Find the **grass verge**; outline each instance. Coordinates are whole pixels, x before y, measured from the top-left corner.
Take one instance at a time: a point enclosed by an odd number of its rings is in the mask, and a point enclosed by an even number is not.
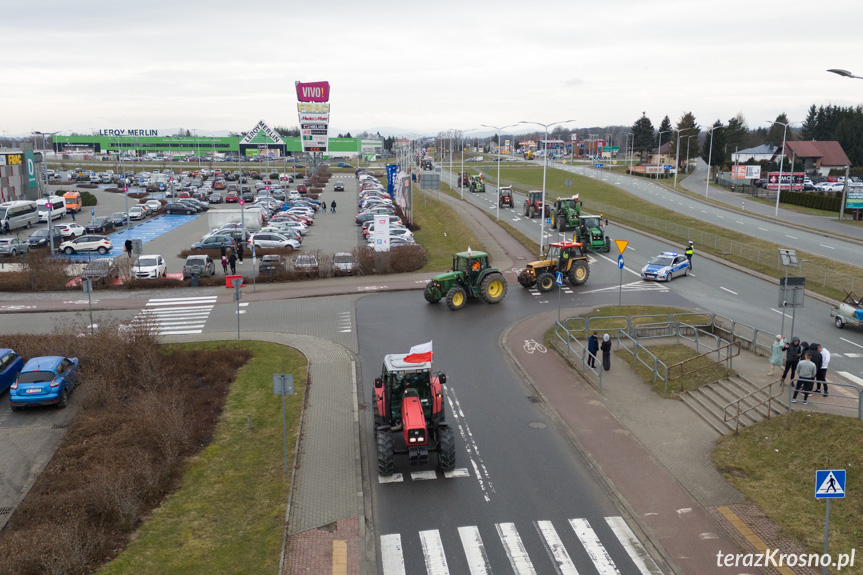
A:
[[[648,351],[670,368],[674,365],[687,360],[691,360],[685,367],[685,371],[691,373],[668,381],[669,392],[665,393],[665,383],[660,380],[654,381],[654,371],[637,362],[633,354],[625,350],[621,349],[615,352],[618,357],[632,368],[642,379],[645,384],[650,385],[654,392],[661,396],[673,398],[686,391],[694,389],[707,384],[715,382],[728,376],[733,372],[712,359],[702,356],[691,348],[684,344],[645,346]]]
[[[295,395],[287,397],[288,457],[292,461],[306,382],[307,362],[297,350],[267,342],[240,341],[170,346],[185,350],[224,348],[249,350],[255,355],[237,374],[210,444],[186,466],[181,488],[168,497],[140,528],[126,550],[98,572],[103,574],[158,573],[192,574],[235,573],[277,573],[282,542],[284,514],[290,486],[290,475],[284,473],[280,400],[272,392],[272,373],[290,373],[294,375]],[[253,429],[248,429],[247,414],[251,415]]]
[[[428,261],[420,271],[440,271],[448,269],[452,264],[452,254],[464,251],[469,247],[473,250],[485,251],[485,247],[477,238],[452,207],[444,201],[435,199],[436,194],[428,193],[424,199],[420,192],[414,195],[414,222],[421,228],[415,232],[415,240],[424,247],[428,256]],[[447,185],[441,183],[441,191],[455,196]]]
[[[784,533],[799,542],[807,552],[821,554],[823,550],[825,503],[813,498],[814,469],[848,469],[846,493],[859,494],[863,489],[863,476],[859,471],[863,466],[863,422],[849,417],[801,411],[765,421],[741,430],[737,435],[730,434],[719,439],[712,455],[714,462],[725,478],[763,510]],[[832,502],[830,513],[829,547],[832,554],[849,552],[863,541],[863,498],[852,496]],[[857,562],[854,567],[843,568],[842,573],[863,574],[863,562]]]
[[[778,265],[778,250],[783,246],[748,236],[683,215],[640,198],[615,186],[586,177],[549,167],[547,174],[547,198],[553,201],[557,197],[579,193],[588,209],[601,212],[634,228],[665,237],[681,246],[688,240],[695,239],[697,250],[706,252],[777,279],[784,274],[784,268]],[[842,289],[851,289],[853,276],[863,280],[860,268],[804,252],[798,252],[798,256],[805,261],[805,269],[800,271],[800,275],[807,275],[815,281],[807,282],[807,288],[832,298],[841,299],[845,296]],[[503,185],[512,185],[520,191],[541,188],[543,168],[531,167],[501,167],[501,181]],[[574,184],[568,189],[563,182],[570,178]]]

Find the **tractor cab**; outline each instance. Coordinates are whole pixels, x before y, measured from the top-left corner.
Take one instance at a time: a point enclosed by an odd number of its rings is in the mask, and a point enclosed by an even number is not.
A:
[[[374,381],[374,392],[375,398],[374,413],[379,473],[384,476],[393,474],[394,458],[395,454],[408,454],[410,465],[422,465],[428,461],[428,452],[433,451],[438,453],[438,466],[443,471],[452,471],[455,464],[455,447],[453,431],[445,422],[443,387],[447,380],[444,373],[432,373],[432,362],[405,362],[407,354],[390,354],[385,356],[381,376]]]
[[[584,256],[581,243],[571,242],[550,243],[546,259],[553,261],[559,268],[562,255],[566,259],[572,259],[585,257]]]

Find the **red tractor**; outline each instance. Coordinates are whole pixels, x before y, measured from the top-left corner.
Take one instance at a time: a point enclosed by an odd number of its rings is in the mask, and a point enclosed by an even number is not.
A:
[[[457,176],[458,187],[467,187],[470,185],[470,181],[468,173],[464,172],[459,172]]]
[[[442,385],[446,383],[446,375],[442,373],[432,373],[432,362],[412,363],[404,361],[407,354],[390,354],[385,356],[382,375],[374,381],[375,404],[374,409],[375,429],[379,475],[390,476],[394,470],[394,455],[407,453],[411,467],[427,464],[429,451],[437,452],[437,463],[442,472],[451,471],[455,469],[455,436],[452,428],[445,423],[445,416]]]
[[[540,191],[530,191],[528,193],[523,206],[523,213],[525,217],[533,218],[538,217],[551,217],[551,206],[546,203],[544,211],[543,209],[542,192]]]
[[[498,207],[503,207],[507,206],[513,209],[513,189],[510,185],[505,187],[500,187],[499,190]]]

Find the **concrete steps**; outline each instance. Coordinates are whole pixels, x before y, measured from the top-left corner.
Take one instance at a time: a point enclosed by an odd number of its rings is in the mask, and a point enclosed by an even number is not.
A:
[[[758,390],[758,385],[739,375],[734,375],[724,379],[684,393],[679,398],[719,434],[724,435],[735,430],[737,426],[733,417],[737,412],[736,405],[728,408],[729,421],[725,421],[724,409],[741,398],[740,405],[740,427],[747,427],[768,418],[768,389]],[[770,403],[770,418],[789,411],[783,394],[779,397],[774,397]],[[780,391],[775,385],[773,391],[774,396]]]

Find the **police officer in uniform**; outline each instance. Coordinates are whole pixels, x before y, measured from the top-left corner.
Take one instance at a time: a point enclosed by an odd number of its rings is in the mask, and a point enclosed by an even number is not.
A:
[[[694,253],[694,249],[693,242],[689,241],[688,245],[685,251],[685,253],[686,257],[689,262],[690,266],[690,270],[693,270],[692,263],[692,258]]]

